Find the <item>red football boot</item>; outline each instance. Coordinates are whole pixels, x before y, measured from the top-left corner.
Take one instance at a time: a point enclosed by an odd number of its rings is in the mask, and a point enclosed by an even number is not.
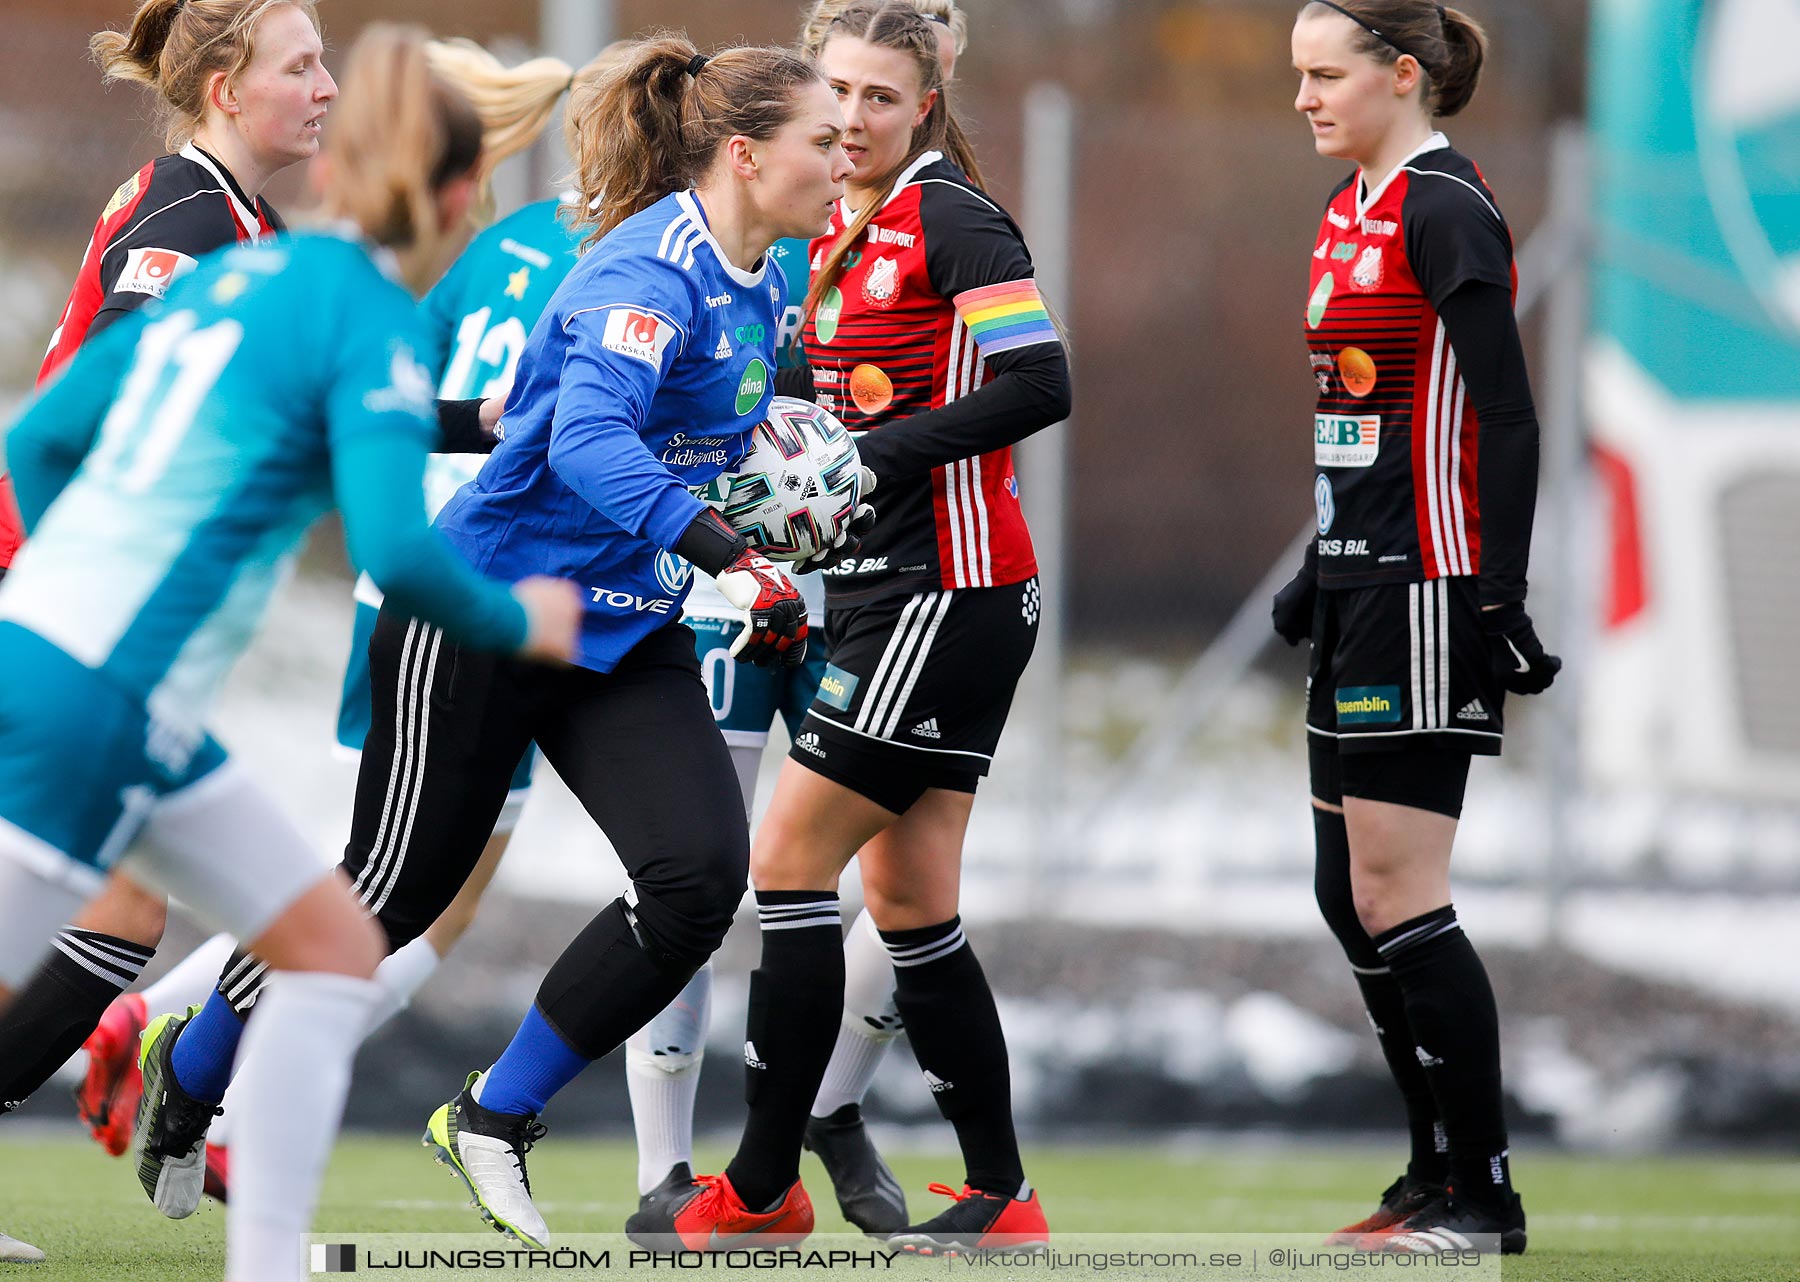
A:
[[[209,1143],[205,1146],[203,1194],[214,1198],[222,1204],[228,1202],[229,1166],[228,1147]]]
[[[130,1146],[142,1085],[139,1063],[139,1038],[147,1023],[147,1007],[139,994],[125,994],[112,1001],[83,1045],[88,1057],[85,1076],[74,1092],[79,1115],[94,1137],[113,1156],[122,1156]]]
[[[992,1251],[1034,1252],[1046,1249],[1051,1235],[1035,1188],[1029,1197],[1022,1200],[976,1190],[966,1185],[958,1192],[947,1185],[932,1183],[927,1190],[954,1199],[954,1204],[935,1218],[889,1235],[886,1240],[906,1253],[927,1256],[977,1255]]]
[[[794,1245],[812,1232],[815,1220],[812,1202],[800,1182],[796,1181],[773,1211],[758,1213],[749,1211],[724,1174],[697,1176],[691,1191],[677,1194],[639,1211],[627,1221],[627,1235],[633,1241],[650,1249],[713,1251]]]

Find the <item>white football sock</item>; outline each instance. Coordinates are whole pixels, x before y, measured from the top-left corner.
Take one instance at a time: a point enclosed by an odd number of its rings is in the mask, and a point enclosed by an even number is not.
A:
[[[710,1013],[712,970],[710,963],[700,969],[673,1002],[626,1042],[626,1072],[638,1153],[638,1186],[640,1196],[660,1184],[675,1164],[692,1161],[694,1107]]]
[[[862,1104],[891,1042],[903,1029],[894,999],[895,978],[892,960],[866,908],[858,916],[845,938],[845,995],[843,1016],[836,1044],[811,1111],[814,1117],[825,1117],[847,1104]]]
[[[373,980],[382,988],[382,997],[371,1014],[370,1034],[407,1007],[413,996],[433,974],[442,960],[426,936],[420,935],[381,961]]]
[[[191,1005],[204,1004],[220,979],[221,972],[236,945],[236,940],[229,934],[219,933],[206,940],[173,966],[164,976],[145,987],[142,993],[150,1019],[165,1013],[176,1012],[184,1015]]]
[[[303,1282],[308,1268],[304,1238],[310,1229],[324,1170],[340,1124],[353,1058],[382,990],[374,981],[313,972],[272,972],[241,1046],[237,1095],[240,1112],[234,1128],[231,1204],[227,1224],[226,1278],[263,1282]]]

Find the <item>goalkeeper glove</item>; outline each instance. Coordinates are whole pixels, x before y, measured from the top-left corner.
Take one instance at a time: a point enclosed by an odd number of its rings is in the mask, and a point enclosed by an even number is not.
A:
[[[731,527],[718,512],[707,507],[689,526],[671,550],[714,577],[717,588],[730,604],[746,613],[746,626],[728,650],[735,659],[765,666],[797,666],[804,660],[809,626],[804,602],[788,576],[766,557],[751,550],[743,535]]]

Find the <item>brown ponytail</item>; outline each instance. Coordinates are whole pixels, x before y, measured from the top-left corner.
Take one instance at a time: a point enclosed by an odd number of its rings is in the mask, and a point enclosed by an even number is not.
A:
[[[1434,116],[1451,117],[1465,108],[1475,93],[1486,56],[1487,38],[1482,26],[1464,12],[1423,0],[1347,0],[1331,6],[1310,2],[1302,7],[1302,17],[1346,11],[1361,28],[1355,39],[1355,48],[1384,65],[1393,64],[1403,52],[1412,55],[1427,75],[1423,101]]]
[[[594,76],[578,75],[565,112],[584,222],[593,228],[584,244],[592,245],[619,223],[671,193],[696,186],[710,168],[720,146],[735,134],[766,141],[796,114],[798,89],[818,79],[816,69],[790,51],[758,47],[728,48],[703,60],[684,35],[663,33],[632,45],[613,66]]]
[[[168,117],[164,142],[173,152],[190,140],[205,118],[209,83],[214,73],[223,72],[228,81],[238,76],[253,59],[255,26],[270,10],[286,4],[303,11],[317,30],[319,23],[313,0],[142,0],[126,32],[103,30],[90,37],[89,48],[106,81],[126,81],[154,88],[162,99]]]
[[[416,289],[432,279],[454,240],[454,230],[444,228],[435,198],[442,185],[475,172],[481,158],[482,124],[470,104],[433,74],[426,53],[427,36],[421,28],[374,22],[359,36],[346,59],[341,92],[326,145],[331,160],[321,206],[326,216],[352,220],[374,242],[400,251],[404,276]]]
[[[849,254],[891,192],[900,174],[926,151],[943,151],[980,187],[981,181],[973,154],[950,106],[933,26],[909,0],[856,0],[842,7],[824,27],[819,46],[821,51],[832,36],[842,35],[861,39],[875,46],[896,49],[911,56],[918,71],[922,94],[938,93],[924,120],[914,130],[908,151],[892,171],[870,185],[870,196],[814,272],[805,303],[805,312],[810,315],[842,276]]]

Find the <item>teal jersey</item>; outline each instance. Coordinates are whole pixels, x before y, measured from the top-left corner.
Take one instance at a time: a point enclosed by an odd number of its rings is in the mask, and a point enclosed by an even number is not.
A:
[[[154,304],[96,338],[24,414],[9,440],[19,500],[31,537],[0,589],[0,616],[30,630],[142,700],[156,725],[183,738],[196,737],[224,676],[248,643],[307,526],[334,504],[343,508],[351,554],[412,611],[442,624],[473,644],[514,647],[524,640],[524,613],[503,586],[482,581],[430,532],[417,499],[426,452],[438,437],[431,377],[416,355],[426,346],[417,306],[359,242],[317,234],[211,254]]]
[[[786,282],[786,304],[779,320],[776,338],[776,354],[778,368],[798,367],[806,363],[801,337],[804,304],[810,282],[809,245],[805,240],[787,238],[776,242],[769,252],[770,260],[781,270]]]
[[[534,324],[577,259],[581,234],[571,230],[561,215],[562,201],[546,200],[526,205],[478,234],[421,303],[429,339],[421,359],[438,374],[438,395],[446,401],[501,396],[510,388],[518,361]],[[434,516],[457,490],[478,473],[487,456],[474,454],[433,455],[426,472],[427,511]]]

